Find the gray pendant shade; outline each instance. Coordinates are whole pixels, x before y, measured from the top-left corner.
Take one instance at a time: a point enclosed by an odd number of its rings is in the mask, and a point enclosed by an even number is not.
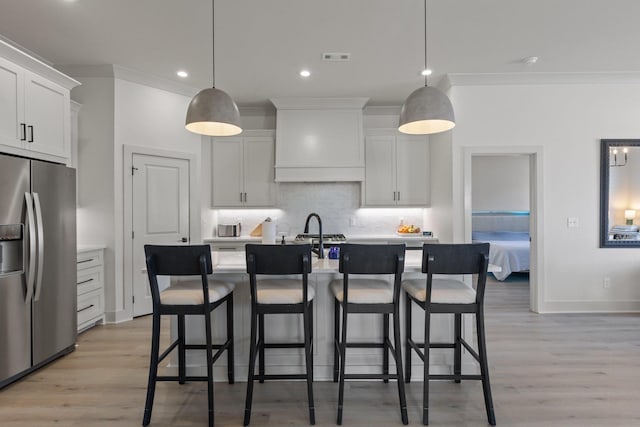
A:
[[[452,105],[448,97],[442,92],[434,87],[424,86],[411,93],[403,105],[400,113],[398,130],[403,133],[410,134],[432,134],[446,131],[452,129],[455,125],[455,119]]]
[[[194,133],[211,136],[229,136],[238,134],[242,132],[238,107],[230,96],[224,91],[214,88],[207,88],[199,92],[191,101],[188,108],[186,116],[186,129]]]

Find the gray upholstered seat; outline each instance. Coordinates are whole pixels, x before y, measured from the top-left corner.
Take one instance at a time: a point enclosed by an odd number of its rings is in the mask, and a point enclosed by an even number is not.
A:
[[[349,303],[362,304],[378,304],[376,303],[388,304],[393,303],[393,285],[386,281],[377,279],[349,279],[349,284],[348,295]],[[339,302],[343,301],[343,279],[335,279],[330,284],[330,288],[332,293]]]
[[[431,301],[432,303],[451,304],[471,304],[475,302],[476,297],[476,293],[474,289],[461,281],[453,279],[433,279]],[[401,283],[404,290],[417,300],[424,302],[426,299],[426,282],[423,278],[418,280],[406,280]]]
[[[175,283],[160,293],[160,300],[162,304],[169,305],[199,305],[204,304],[204,296],[201,278],[196,280],[187,280]],[[234,290],[235,286],[233,283],[214,280],[208,281],[209,289],[209,302],[213,303],[225,297]]]

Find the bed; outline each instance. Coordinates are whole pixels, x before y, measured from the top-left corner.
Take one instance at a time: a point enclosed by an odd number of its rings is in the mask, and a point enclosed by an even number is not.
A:
[[[524,272],[529,271],[530,247],[530,238],[528,230],[529,217],[528,213],[473,214],[473,222],[472,241],[477,242],[490,242],[489,263],[501,266],[501,272],[493,272],[495,278],[500,281],[505,280],[512,272]]]

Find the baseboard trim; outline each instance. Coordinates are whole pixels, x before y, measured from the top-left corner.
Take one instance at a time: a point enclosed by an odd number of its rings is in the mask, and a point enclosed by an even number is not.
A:
[[[540,308],[539,314],[548,313],[635,313],[640,312],[640,300],[622,301],[545,301]]]
[[[104,322],[108,324],[116,324],[125,322],[133,320],[133,319],[129,313],[123,310],[118,311],[105,311],[105,318]]]

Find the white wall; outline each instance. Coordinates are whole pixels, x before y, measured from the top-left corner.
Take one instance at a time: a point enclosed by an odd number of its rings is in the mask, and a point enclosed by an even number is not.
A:
[[[473,156],[472,161],[472,210],[477,211],[529,211],[529,157],[522,155],[505,155],[503,156]]]
[[[114,209],[116,213],[115,240],[115,321],[130,318],[132,311],[131,289],[125,277],[128,273],[125,268],[124,218],[128,213],[124,211],[124,179],[123,160],[124,146],[129,145],[196,155],[196,165],[191,165],[199,175],[200,169],[201,136],[191,133],[184,128],[184,120],[191,97],[116,78],[115,83],[114,120],[114,134],[113,151],[114,159],[113,180],[115,184],[115,198]],[[201,241],[201,230],[200,209],[195,212],[190,212],[190,234],[195,242]],[[189,191],[199,199],[191,201],[197,206],[201,205],[199,198],[202,190],[198,187]]]
[[[103,244],[107,246],[105,257],[105,308],[107,321],[121,321],[131,317],[131,291],[124,286],[123,195],[123,145],[132,145],[194,154],[199,160],[201,148],[201,137],[184,130],[184,118],[190,97],[109,76],[84,78],[75,74],[83,84],[72,92],[72,98],[82,104],[79,119],[79,173],[78,242],[88,244]],[[201,240],[200,211],[192,214],[192,236],[195,241]],[[94,70],[89,67],[85,70],[90,74]],[[200,164],[195,164],[196,170],[200,172]],[[195,192],[201,194],[199,187]]]
[[[113,157],[112,152],[114,107],[113,102],[114,84],[113,79],[97,78],[80,78],[81,85],[72,90],[73,99],[82,104],[78,121],[78,154],[77,179],[78,197],[77,222],[77,240],[79,244],[106,244],[104,261],[105,265],[105,299],[108,309],[114,305],[110,303],[115,300],[115,277],[114,273],[115,257],[115,228],[114,205]]]
[[[640,299],[638,249],[599,249],[598,244],[599,212],[599,147],[601,138],[624,138],[640,134],[640,85],[618,84],[598,84],[540,85],[500,85],[454,86],[451,91],[457,122],[453,135],[453,153],[452,171],[453,183],[454,239],[464,242],[464,218],[455,212],[463,212],[463,160],[465,147],[491,146],[542,146],[543,167],[543,205],[540,211],[544,221],[542,236],[544,270],[540,280],[544,296],[540,311],[583,311],[640,310]],[[578,217],[579,228],[567,228],[567,217]],[[603,277],[611,277],[611,289],[603,289]]]

